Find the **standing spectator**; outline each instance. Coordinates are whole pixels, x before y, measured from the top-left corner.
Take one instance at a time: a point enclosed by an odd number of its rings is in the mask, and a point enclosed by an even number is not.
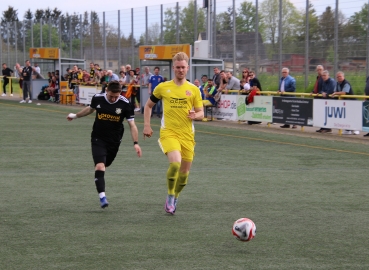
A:
[[[113,70],[107,70],[108,79],[108,83],[112,81],[119,81],[119,78],[117,74],[116,76],[116,74],[111,71]]]
[[[201,120],[204,118],[203,105],[198,88],[192,84],[186,81],[186,75],[189,68],[188,64],[189,60],[188,56],[184,52],[179,52],[174,56],[172,61],[173,65],[174,79],[168,82],[158,85],[146,103],[144,113],[144,128],[143,133],[144,137],[150,138],[153,133],[150,122],[151,111],[155,103],[161,99],[163,103],[163,117],[161,122],[161,126],[159,143],[163,153],[167,156],[169,164],[166,176],[167,187],[168,191],[164,208],[166,212],[173,215],[176,211],[178,197],[188,182],[188,178],[194,155],[195,142],[194,138],[195,134],[193,120]],[[181,101],[181,104],[172,104],[173,100]]]
[[[148,92],[149,96],[151,96],[154,90],[157,86],[158,85],[164,81],[164,78],[159,74],[160,70],[160,69],[158,66],[154,68],[154,75],[150,77]],[[154,111],[156,111],[156,113],[157,117],[161,118],[161,102],[160,100],[153,106],[151,117],[153,116]]]
[[[6,96],[6,86],[9,82],[9,78],[7,77],[11,77],[14,72],[14,71],[7,67],[6,63],[3,63],[2,65],[3,69],[2,69],[3,81],[3,92],[2,96]],[[13,92],[12,83],[9,84],[11,94],[9,95],[12,96],[13,96]]]
[[[224,90],[225,90],[225,93],[228,94],[228,91],[231,90],[240,90],[240,80],[233,76],[232,72],[231,71],[227,71],[226,75],[227,77],[227,84]]]
[[[142,74],[141,86],[142,85],[144,87],[149,87],[150,80],[151,76],[152,76],[154,75],[150,72],[150,68],[147,66],[145,66],[144,69],[144,74]]]
[[[119,82],[122,88],[122,93],[121,93],[124,97],[126,92],[125,87],[125,83],[126,79],[125,76],[126,78],[125,72],[121,70],[119,73],[120,77],[119,78]]]
[[[215,87],[215,88],[219,88],[220,86],[221,77],[220,75],[220,71],[218,67],[216,67],[213,69],[214,73],[213,77],[212,80],[213,78],[213,83]]]
[[[136,112],[141,110],[140,109],[137,105],[136,99],[137,89],[138,80],[135,73],[135,70],[131,69],[129,71],[129,76],[126,76],[126,77],[129,82],[128,86],[127,87],[127,97],[130,98],[131,102],[134,106],[135,107],[134,111]]]
[[[29,60],[26,60],[25,62],[25,66],[21,71],[23,79],[23,100],[20,101],[20,103],[26,103],[27,98],[28,99],[28,103],[32,103],[32,96],[31,85],[32,73],[32,69],[31,64]]]
[[[321,78],[322,76],[323,81],[322,85],[321,90],[318,94],[322,94],[323,98],[329,98],[329,95],[333,94],[334,90],[335,92],[336,85],[336,81],[333,79],[329,77],[329,72],[328,70],[324,70],[322,73]],[[332,129],[324,128],[319,129],[321,130],[316,131],[320,133],[325,133],[332,132]]]
[[[120,72],[124,72],[125,76],[126,74],[126,70],[124,65],[123,64],[120,68]]]
[[[249,71],[250,81],[249,80],[250,86],[252,89],[254,86],[258,88],[261,92],[262,90],[262,88],[259,80],[255,77],[255,73],[253,71]]]
[[[130,82],[130,78],[129,80],[130,75],[131,65],[129,64],[127,64],[125,68],[126,72],[125,75],[126,73],[126,84],[129,84]]]
[[[251,86],[250,85],[250,77],[249,72],[247,68],[245,68],[242,72],[242,78],[240,84],[241,94],[243,94],[244,95],[249,93],[250,91]]]
[[[323,81],[322,74],[324,70],[324,67],[322,65],[318,65],[316,68],[317,74],[316,81],[313,89],[312,94],[316,94],[320,93],[322,89]]]
[[[89,75],[90,73],[90,78],[92,81],[95,76],[95,68],[94,63],[91,62],[90,65],[90,70]]]
[[[18,81],[20,89],[23,89],[23,78],[22,74],[23,66],[19,66],[21,65],[18,63],[16,63],[15,68],[15,75],[17,79],[18,77],[19,81]]]
[[[199,89],[200,85],[200,81],[197,79],[194,80],[194,85],[198,87]]]
[[[344,74],[342,71],[338,71],[336,75],[337,83],[336,87],[334,91],[331,95],[333,98],[337,96],[346,95],[354,95],[353,89],[352,88],[349,82],[345,79]],[[350,130],[346,130],[341,134],[346,135],[358,135],[361,133],[358,131]]]
[[[365,95],[368,96],[369,96],[369,75],[366,79],[365,90]],[[369,133],[368,133],[362,136],[366,137],[369,137]]]
[[[205,96],[204,91],[205,88],[208,84],[208,76],[206,75],[202,75],[201,79],[202,83],[200,87],[199,87],[201,94],[202,100],[205,100]]]
[[[280,80],[278,91],[281,95],[282,94],[285,92],[295,92],[296,90],[296,83],[295,78],[289,75],[289,69],[287,68],[282,68],[282,76]],[[286,125],[279,126],[282,128],[290,128],[290,125],[284,124]],[[293,125],[292,128],[296,128],[296,125]]]

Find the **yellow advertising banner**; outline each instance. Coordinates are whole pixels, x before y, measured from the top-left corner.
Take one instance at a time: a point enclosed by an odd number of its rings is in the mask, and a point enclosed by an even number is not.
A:
[[[29,52],[30,56],[30,58],[47,59],[59,59],[59,48],[30,48]]]
[[[176,45],[167,45],[153,46],[149,45],[141,46],[139,48],[139,54],[140,60],[171,60],[176,53],[181,52],[185,52],[190,58],[190,45],[188,44],[178,44]]]

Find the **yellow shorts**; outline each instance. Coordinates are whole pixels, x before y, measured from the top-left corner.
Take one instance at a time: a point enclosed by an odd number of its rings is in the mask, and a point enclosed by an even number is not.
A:
[[[182,159],[186,161],[192,162],[195,154],[194,151],[195,145],[195,141],[193,140],[183,140],[179,139],[176,137],[166,137],[162,138],[159,138],[158,141],[160,147],[163,153],[166,154],[173,151],[179,151],[181,154]]]

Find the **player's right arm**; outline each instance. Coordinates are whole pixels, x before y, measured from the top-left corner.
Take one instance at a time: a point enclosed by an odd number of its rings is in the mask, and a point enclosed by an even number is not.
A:
[[[67,120],[70,121],[72,121],[74,119],[86,116],[94,112],[96,110],[94,109],[89,106],[87,107],[86,107],[76,114],[71,113],[67,116]]]

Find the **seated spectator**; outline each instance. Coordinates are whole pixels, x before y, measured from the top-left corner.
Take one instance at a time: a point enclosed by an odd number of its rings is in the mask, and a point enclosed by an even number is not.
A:
[[[58,91],[59,89],[59,85],[57,80],[55,76],[52,76],[52,80],[48,88],[46,88],[46,90],[48,93],[50,97],[49,101],[55,102],[55,95]]]
[[[205,100],[209,101],[212,105],[216,105],[216,101],[215,101],[214,97],[217,92],[216,88],[212,79],[210,78],[208,78],[208,82],[204,89]],[[206,103],[203,104],[206,106]]]
[[[336,75],[337,83],[336,87],[334,91],[331,95],[332,98],[343,95],[354,95],[354,93],[350,84],[345,78],[343,72],[339,71]],[[358,131],[350,130],[346,130],[341,134],[346,135],[358,135],[361,133]]]

